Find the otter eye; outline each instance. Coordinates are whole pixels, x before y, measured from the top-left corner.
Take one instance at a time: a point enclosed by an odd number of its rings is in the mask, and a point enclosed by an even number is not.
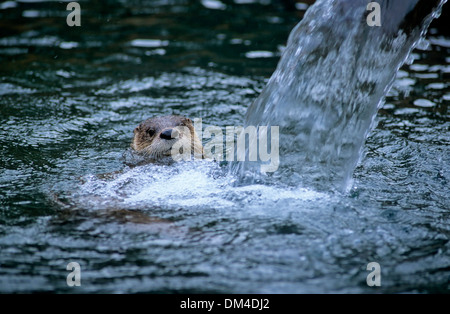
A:
[[[151,129],[149,129],[146,131],[147,133],[150,137],[154,136],[155,132],[155,130]]]

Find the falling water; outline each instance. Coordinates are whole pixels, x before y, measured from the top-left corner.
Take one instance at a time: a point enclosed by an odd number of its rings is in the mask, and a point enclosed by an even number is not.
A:
[[[275,72],[258,98],[248,109],[245,124],[254,126],[271,125],[280,127],[280,169],[272,176],[291,184],[298,184],[299,180],[305,185],[320,189],[344,191],[350,186],[352,174],[361,156],[364,142],[374,124],[376,114],[392,84],[398,70],[408,59],[410,52],[419,44],[431,21],[436,18],[446,0],[425,1],[419,0],[396,1],[380,0],[382,27],[370,27],[367,22],[369,11],[367,7],[369,0],[319,0],[306,13],[303,20],[294,28],[289,37],[287,46]],[[233,164],[234,170],[244,176],[255,178],[254,163]]]

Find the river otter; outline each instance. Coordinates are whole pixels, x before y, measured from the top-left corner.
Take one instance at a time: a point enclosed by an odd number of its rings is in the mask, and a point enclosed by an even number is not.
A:
[[[181,116],[172,115],[166,116],[149,118],[138,125],[134,130],[134,136],[132,141],[131,148],[138,154],[142,156],[144,160],[139,162],[139,164],[150,162],[170,162],[172,159],[176,161],[181,160],[187,160],[192,158],[205,159],[202,144],[195,130],[191,120]],[[94,195],[90,195],[85,198],[81,197],[79,204],[92,202],[102,205],[94,211],[85,211],[74,203],[62,198],[54,192],[49,199],[50,204],[60,209],[59,214],[55,222],[67,220],[67,215],[73,215],[80,214],[80,218],[84,215],[104,220],[107,222],[111,220],[126,223],[144,224],[149,226],[146,230],[157,232],[178,231],[172,225],[172,221],[150,215],[137,210],[129,210],[125,208],[117,207],[112,201],[111,205],[104,207],[105,201],[100,197]],[[116,179],[118,175],[122,173],[123,169],[111,173],[97,174],[96,177],[101,180],[112,180]],[[128,166],[135,166],[135,164],[131,164]]]
[[[191,120],[182,116],[172,115],[166,116],[149,118],[138,125],[134,130],[134,136],[131,146],[133,150],[144,157],[147,161],[159,161],[171,156],[174,161],[185,160],[190,160],[192,155],[196,158],[203,159],[204,157],[202,144],[196,133]]]

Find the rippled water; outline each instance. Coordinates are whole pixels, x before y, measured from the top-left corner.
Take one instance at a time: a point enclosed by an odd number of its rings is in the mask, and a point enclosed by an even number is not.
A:
[[[178,0],[140,2],[110,1],[108,6],[82,3],[82,27],[70,29],[65,23],[65,2],[4,2],[0,4],[0,76],[0,148],[0,292],[228,292],[257,293],[343,292],[448,292],[450,275],[449,236],[449,124],[448,120],[450,40],[444,29],[432,26],[428,35],[429,47],[414,51],[414,63],[401,69],[391,91],[378,115],[378,124],[367,140],[364,157],[353,175],[354,185],[349,193],[318,192],[308,187],[277,182],[241,185],[225,165],[207,161],[177,164],[172,166],[149,165],[130,168],[124,164],[134,127],[149,116],[173,113],[202,118],[204,126],[242,125],[248,105],[259,95],[276,66],[290,31],[305,11],[287,11],[279,2],[249,1],[207,1],[191,2]],[[367,265],[378,261],[382,270],[382,286],[374,289],[366,285]],[[81,287],[68,287],[66,264],[74,261],[81,265],[82,283]]]

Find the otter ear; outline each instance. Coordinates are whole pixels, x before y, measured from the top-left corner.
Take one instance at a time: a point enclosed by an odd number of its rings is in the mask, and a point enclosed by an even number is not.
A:
[[[140,125],[138,126],[134,129],[133,133],[138,133],[136,132],[140,131],[141,128]]]
[[[183,118],[182,121],[183,124],[188,123],[192,123],[191,119],[187,118]]]

